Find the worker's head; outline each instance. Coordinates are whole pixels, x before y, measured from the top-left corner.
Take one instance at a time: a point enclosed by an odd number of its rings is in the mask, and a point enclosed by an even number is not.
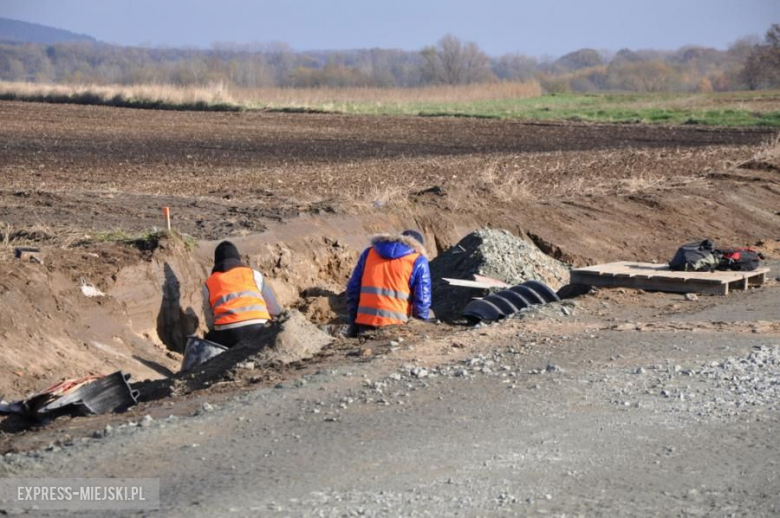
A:
[[[238,250],[234,244],[229,241],[223,241],[216,247],[215,252],[215,262],[221,262],[227,259],[236,259],[240,260],[240,255]]]
[[[407,229],[402,232],[403,237],[404,236],[409,237],[415,240],[422,245],[426,244],[425,243],[423,235],[418,231],[411,229]]]

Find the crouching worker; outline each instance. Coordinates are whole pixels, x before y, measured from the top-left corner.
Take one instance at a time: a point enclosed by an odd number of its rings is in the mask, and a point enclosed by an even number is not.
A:
[[[223,345],[229,348],[244,340],[250,340],[258,336],[267,321],[280,314],[281,310],[270,286],[265,282],[261,273],[243,265],[237,248],[230,241],[222,241],[215,250],[215,263],[210,276],[206,281],[203,290],[205,319],[209,330],[204,339]]]
[[[423,237],[418,231],[406,230],[399,236],[383,235],[376,236],[371,240],[372,245],[362,253],[349,281],[346,290],[350,324],[350,333],[354,336],[358,332],[390,325],[404,324],[412,317],[428,321],[431,302],[431,277]]]

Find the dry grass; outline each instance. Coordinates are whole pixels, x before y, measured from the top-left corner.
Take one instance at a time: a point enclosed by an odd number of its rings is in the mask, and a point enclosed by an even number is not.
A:
[[[491,160],[484,167],[471,177],[472,181],[473,189],[488,193],[501,203],[509,203],[513,201],[529,199],[533,196],[532,182],[518,169],[502,169],[500,163],[496,160]]]
[[[5,221],[0,221],[0,246],[6,250],[10,250],[15,247],[26,247],[57,246],[64,249],[72,247],[86,237],[83,233],[70,229],[60,229],[56,230],[42,221],[40,221],[29,226],[19,227],[15,227],[11,224]]]
[[[0,221],[0,237],[2,237],[2,248],[10,248],[11,242],[11,235],[13,230],[11,225],[6,222]]]
[[[324,168],[318,165],[316,170],[304,167],[297,173],[309,179],[316,174],[320,180],[317,195],[308,200],[293,191],[285,193],[303,206],[318,208],[336,206],[348,211],[383,210],[390,208],[404,210],[419,203],[430,203],[433,198],[416,195],[434,186],[440,187],[446,195],[440,200],[454,211],[468,211],[483,205],[505,205],[554,199],[574,199],[584,196],[626,196],[672,189],[695,182],[705,182],[709,172],[729,169],[753,155],[754,148],[746,146],[732,148],[713,146],[700,148],[596,150],[590,152],[566,151],[527,153],[520,155],[407,158],[350,163]],[[355,179],[345,190],[343,178]]]
[[[180,109],[225,110],[236,109],[307,110],[340,111],[345,104],[375,107],[433,103],[456,103],[527,98],[541,95],[541,89],[538,83],[502,83],[454,86],[435,86],[416,88],[230,88],[220,82],[204,87],[183,87],[171,85],[56,85],[10,82],[0,82],[0,100],[10,100],[88,104],[165,109]]]
[[[444,186],[454,188],[452,192],[454,201],[464,198],[463,203],[468,203],[468,196],[457,194],[454,189],[467,193],[478,193],[480,197],[502,203],[511,203],[553,198],[564,199],[582,196],[627,196],[653,191],[679,188],[680,185],[704,181],[711,170],[727,170],[740,164],[729,157],[733,152],[744,156],[745,149],[730,151],[717,147],[691,149],[670,149],[650,150],[646,149],[602,150],[585,154],[576,152],[558,152],[526,154],[521,158],[496,158],[472,165],[469,172],[454,178],[453,184]],[[759,153],[758,157],[775,156],[778,148],[768,145],[766,150]]]
[[[773,138],[766,141],[756,152],[752,157],[737,164],[737,167],[754,167],[759,166],[762,164],[770,164],[774,162],[780,163],[780,132]]]
[[[673,183],[676,189],[681,183],[690,183],[698,179],[697,177],[678,177],[672,178],[665,174],[651,173],[641,173],[635,176],[618,180],[612,185],[601,184],[595,193],[612,194],[618,196],[624,196],[642,193],[647,191],[659,189],[668,184]]]
[[[233,97],[244,103],[254,103],[270,107],[296,106],[307,107],[328,107],[328,103],[374,103],[382,105],[400,105],[414,103],[456,103],[524,98],[541,96],[541,88],[537,82],[522,83],[518,82],[505,82],[501,83],[450,86],[432,86],[416,88],[278,88],[236,89],[232,91]]]
[[[216,84],[205,87],[179,87],[171,85],[139,85],[133,86],[111,85],[59,85],[7,82],[0,82],[0,100],[12,100],[46,102],[102,105],[166,109],[238,109],[239,105],[231,96],[224,85]]]

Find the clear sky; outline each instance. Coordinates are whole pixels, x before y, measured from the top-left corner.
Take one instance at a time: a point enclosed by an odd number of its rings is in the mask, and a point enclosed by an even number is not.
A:
[[[297,50],[328,50],[378,47],[417,50],[449,32],[462,39],[476,42],[490,55],[519,52],[535,56],[560,55],[584,47],[608,50],[652,48],[673,49],[691,43],[723,49],[739,37],[753,34],[762,36],[771,23],[780,23],[780,0],[161,0],[0,0],[0,16],[47,25],[89,35],[106,42],[128,45],[155,45],[208,47],[215,42],[241,43],[283,41]]]

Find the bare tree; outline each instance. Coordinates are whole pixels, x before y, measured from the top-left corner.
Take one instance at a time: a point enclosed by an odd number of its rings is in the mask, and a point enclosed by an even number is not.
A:
[[[271,42],[265,48],[266,61],[270,69],[274,79],[275,84],[284,86],[289,82],[295,63],[295,54],[287,43],[279,42]]]
[[[652,61],[618,62],[609,65],[607,82],[613,89],[633,91],[654,92],[667,91],[671,90],[678,74],[673,68],[658,60],[650,60]]]
[[[780,49],[780,24],[773,24],[767,32],[765,38],[766,44],[776,49]]]
[[[564,72],[574,70],[593,67],[605,64],[604,59],[598,51],[593,49],[581,49],[567,54],[558,59],[555,64]]]
[[[462,42],[456,36],[446,35],[434,46],[425,47],[421,52],[423,58],[422,71],[427,82],[437,84],[464,84],[489,81],[495,79],[490,69],[489,57],[473,42]]]
[[[520,54],[508,54],[502,56],[495,61],[493,65],[493,70],[497,77],[502,80],[514,80],[527,81],[532,80],[538,68],[537,59]]]
[[[753,90],[763,88],[775,88],[780,86],[780,24],[773,24],[767,32],[765,36],[764,44],[753,45],[740,73],[740,77],[749,89]]]

